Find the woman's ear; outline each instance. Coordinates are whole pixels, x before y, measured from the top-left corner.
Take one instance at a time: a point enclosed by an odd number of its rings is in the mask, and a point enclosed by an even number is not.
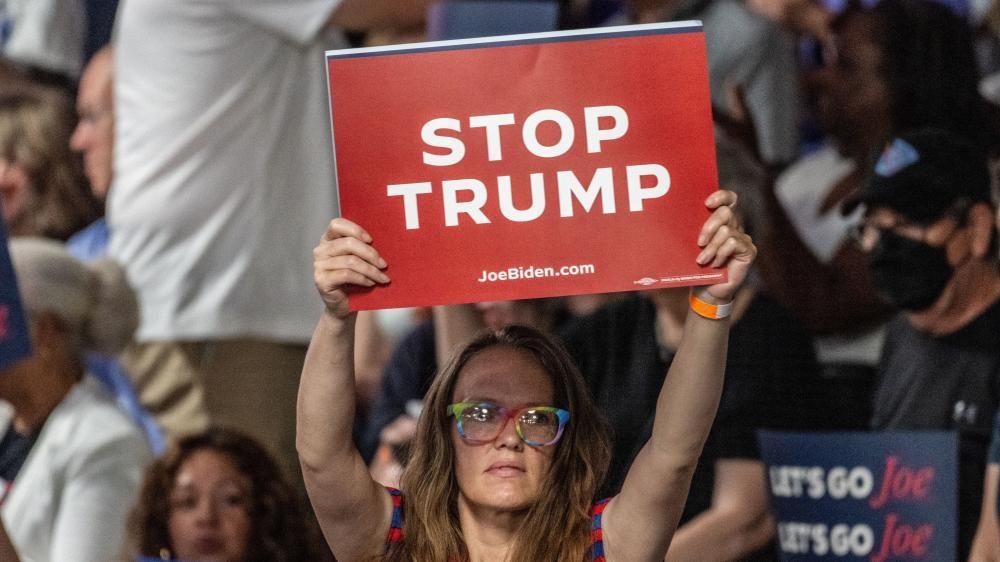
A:
[[[977,259],[983,259],[989,251],[992,238],[996,231],[995,216],[995,211],[988,203],[980,202],[972,206],[969,211],[969,226],[971,230],[971,249],[973,256]]]

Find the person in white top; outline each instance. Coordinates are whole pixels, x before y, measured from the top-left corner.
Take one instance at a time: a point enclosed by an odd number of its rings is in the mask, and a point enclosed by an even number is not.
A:
[[[176,436],[201,431],[209,421],[248,431],[275,452],[289,474],[298,474],[294,445],[294,405],[299,373],[315,319],[321,312],[311,296],[312,283],[308,273],[316,234],[338,210],[323,48],[342,44],[332,26],[354,29],[408,24],[422,20],[427,1],[357,0],[150,0],[125,3],[119,16],[116,45],[114,178],[108,200],[110,254],[123,263],[139,296],[142,320],[135,345],[122,360],[136,381],[141,400]],[[175,398],[172,381],[189,381],[192,377],[203,385],[209,418],[165,419]]]
[[[113,352],[127,344],[137,323],[135,300],[120,268],[108,260],[85,266],[70,256],[61,243],[39,238],[13,238],[10,243],[11,258],[17,274],[34,346],[32,356],[0,371],[0,519],[9,536],[8,553],[0,543],[0,558],[7,562],[106,562],[117,558],[123,548],[127,511],[137,492],[144,466],[153,459],[144,434],[102,389],[100,383],[85,374],[83,356],[85,351]]]

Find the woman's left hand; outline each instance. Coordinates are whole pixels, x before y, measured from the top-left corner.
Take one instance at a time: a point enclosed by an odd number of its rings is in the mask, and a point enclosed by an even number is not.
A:
[[[713,211],[704,224],[698,238],[698,245],[703,248],[696,261],[701,265],[726,268],[728,277],[726,282],[701,288],[702,293],[720,302],[729,302],[745,279],[758,251],[749,236],[743,231],[735,209],[737,195],[732,191],[720,190],[710,195],[704,204]]]

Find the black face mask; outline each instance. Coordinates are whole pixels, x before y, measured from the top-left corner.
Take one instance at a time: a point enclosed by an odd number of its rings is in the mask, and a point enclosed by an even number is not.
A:
[[[875,285],[881,294],[890,304],[903,310],[918,311],[929,308],[940,296],[953,274],[953,269],[947,260],[945,249],[941,247],[933,247],[919,241],[903,237],[889,231],[882,231],[879,240],[869,254],[869,260],[873,272]]]

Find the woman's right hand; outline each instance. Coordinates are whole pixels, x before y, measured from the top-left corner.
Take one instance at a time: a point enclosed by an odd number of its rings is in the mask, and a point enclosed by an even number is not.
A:
[[[371,245],[372,237],[358,225],[344,218],[336,218],[331,221],[319,244],[314,250],[314,281],[328,312],[337,318],[344,319],[351,315],[346,287],[352,285],[370,287],[389,283],[390,279],[382,270],[388,265]]]

